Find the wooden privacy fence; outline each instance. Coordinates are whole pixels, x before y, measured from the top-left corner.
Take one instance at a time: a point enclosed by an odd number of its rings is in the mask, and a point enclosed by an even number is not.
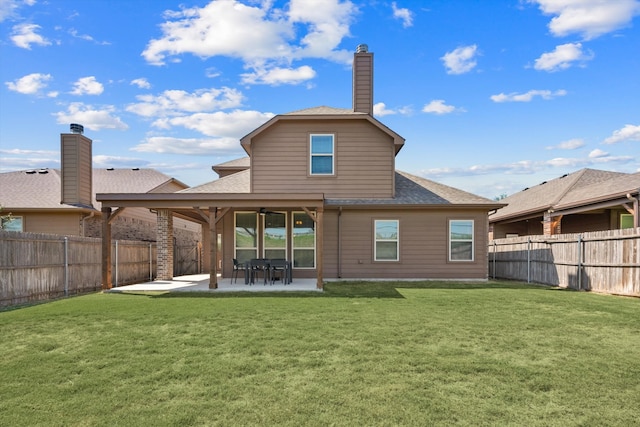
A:
[[[518,280],[564,287],[580,290],[588,290],[612,294],[640,296],[640,228],[549,236],[527,236],[494,240],[489,243],[489,271],[491,277]]]
[[[101,286],[101,239],[28,233],[19,233],[0,230],[0,307],[100,290]],[[156,275],[157,252],[155,243],[132,241],[115,241],[112,245],[112,274],[114,287],[153,279]],[[194,254],[193,246],[188,248],[179,246],[175,248],[179,260],[176,264],[176,275],[199,273],[200,264],[199,250]]]

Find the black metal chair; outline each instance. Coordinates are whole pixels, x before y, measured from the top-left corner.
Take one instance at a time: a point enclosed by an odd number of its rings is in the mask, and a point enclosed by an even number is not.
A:
[[[237,280],[238,272],[242,270],[244,273],[244,264],[240,263],[239,262],[238,260],[234,258],[233,261],[233,265],[232,280],[233,280],[235,276],[235,282],[233,283],[237,283]]]
[[[269,276],[270,278],[270,265],[269,260],[265,259],[252,259],[250,262],[250,284],[254,283],[256,278],[261,274],[263,275],[263,281],[265,285],[270,281]]]
[[[285,259],[271,259],[270,262],[270,271],[271,281],[272,285],[276,280],[281,280],[284,285],[289,284],[289,262]]]

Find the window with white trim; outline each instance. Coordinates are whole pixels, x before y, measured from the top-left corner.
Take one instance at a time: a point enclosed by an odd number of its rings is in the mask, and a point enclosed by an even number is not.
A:
[[[235,257],[240,263],[245,263],[257,257],[257,246],[258,242],[257,235],[257,214],[254,212],[235,212],[235,231],[234,235]]]
[[[263,221],[264,225],[263,230],[263,244],[264,258],[271,259],[286,259],[287,239],[287,230],[286,225],[287,221],[287,217],[286,213],[280,212],[267,212],[263,217]]]
[[[334,175],[334,135],[330,134],[310,134],[310,175]]]
[[[375,230],[374,235],[375,242],[374,247],[374,261],[399,261],[399,220],[374,220],[374,226]]]
[[[315,246],[316,242],[315,223],[305,212],[292,212],[292,219],[293,223],[292,232],[292,254],[293,258],[292,263],[294,268],[315,268]]]
[[[449,261],[474,261],[474,220],[449,220]]]

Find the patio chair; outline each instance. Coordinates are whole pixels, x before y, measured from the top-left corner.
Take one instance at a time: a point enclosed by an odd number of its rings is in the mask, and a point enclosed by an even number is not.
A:
[[[266,285],[269,279],[270,267],[269,260],[265,259],[252,259],[250,262],[250,284],[254,283],[256,278],[262,273],[264,285]]]
[[[238,260],[234,258],[233,261],[233,265],[232,280],[233,280],[235,276],[235,282],[233,283],[237,283],[237,280],[238,272],[242,270],[244,273],[244,264],[240,263],[239,262]]]
[[[281,280],[284,285],[289,284],[289,276],[288,272],[289,264],[286,259],[272,259],[270,262],[270,270],[271,281],[272,285],[276,280]]]

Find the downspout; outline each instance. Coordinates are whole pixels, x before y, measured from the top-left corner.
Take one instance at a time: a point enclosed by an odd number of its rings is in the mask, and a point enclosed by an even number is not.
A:
[[[86,223],[85,221],[94,217],[95,216],[95,212],[93,210],[89,215],[85,216],[81,219],[82,229],[82,237],[87,237],[86,234]]]
[[[338,212],[338,222],[337,226],[338,240],[338,246],[337,250],[338,258],[338,278],[342,278],[342,265],[341,258],[342,250],[342,246],[341,242],[342,242],[341,236],[342,238],[341,229],[341,224],[342,208],[340,205]]]

